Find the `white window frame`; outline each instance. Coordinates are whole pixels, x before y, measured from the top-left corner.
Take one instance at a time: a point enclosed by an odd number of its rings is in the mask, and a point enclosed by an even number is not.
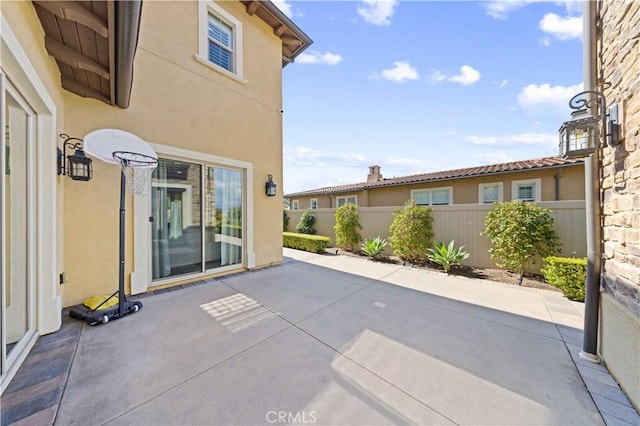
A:
[[[310,208],[313,209],[313,210],[318,209],[318,199],[316,198],[311,198],[310,201]]]
[[[344,204],[350,203],[350,199],[353,199],[353,203],[356,207],[358,205],[357,202],[357,195],[349,195],[345,196],[340,196],[336,197],[336,208],[340,207],[340,200],[344,200]]]
[[[291,209],[294,210],[299,210],[299,200],[296,199],[291,201]]]
[[[242,83],[246,83],[243,77],[243,29],[242,22],[214,2],[210,1],[198,1],[198,52],[195,57],[197,61],[224,75]],[[233,32],[233,56],[232,60],[233,64],[233,71],[231,72],[209,61],[208,50],[208,18],[210,14],[218,18],[231,28]]]
[[[478,184],[478,204],[490,204],[494,201],[484,201],[484,192],[485,188],[493,187],[498,185],[498,197],[497,202],[503,202],[503,182],[492,182],[488,183],[482,183]]]
[[[541,178],[534,178],[536,179],[516,180],[512,181],[512,200],[517,201],[524,201],[541,202]],[[521,200],[518,196],[518,190],[519,186],[526,185],[530,185],[531,183],[534,187],[534,200]]]
[[[449,202],[446,204],[435,204],[438,205],[453,205],[453,186],[448,186],[446,187],[440,187],[420,189],[412,189],[410,192],[410,196],[412,200],[415,200],[415,195],[418,193],[429,193],[429,204],[421,204],[423,205],[434,206],[432,199],[432,193],[436,191],[441,191],[445,190],[449,192]]]

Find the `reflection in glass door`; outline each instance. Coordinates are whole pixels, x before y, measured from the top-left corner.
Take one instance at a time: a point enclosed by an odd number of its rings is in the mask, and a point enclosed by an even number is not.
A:
[[[151,198],[152,222],[152,279],[156,280],[191,273],[201,273],[210,270],[242,264],[244,249],[243,230],[244,216],[243,171],[160,158],[152,176],[152,194]]]
[[[33,257],[31,244],[33,240],[32,211],[32,150],[34,134],[34,114],[15,90],[4,79],[2,94],[4,105],[2,119],[2,173],[2,273],[2,374],[6,372],[34,332],[34,278],[32,268]]]

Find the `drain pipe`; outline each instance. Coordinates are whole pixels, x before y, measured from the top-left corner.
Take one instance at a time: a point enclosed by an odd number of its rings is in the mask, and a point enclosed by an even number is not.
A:
[[[597,352],[599,308],[601,263],[601,232],[600,158],[600,145],[585,161],[585,185],[587,257],[587,270],[585,294],[585,306],[584,329],[582,350],[579,355],[583,359],[596,363],[600,362]],[[596,1],[584,1],[583,6],[583,66],[584,90],[593,90],[596,82],[596,5]],[[606,128],[601,130],[606,133]]]

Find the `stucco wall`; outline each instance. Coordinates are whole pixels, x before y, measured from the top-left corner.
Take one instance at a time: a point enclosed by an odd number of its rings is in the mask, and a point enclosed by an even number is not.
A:
[[[601,327],[600,352],[609,369],[636,407],[640,407],[640,375],[637,370],[640,363],[640,346],[636,338],[640,329],[640,150],[640,86],[638,78],[640,71],[640,56],[638,44],[640,33],[640,3],[631,1],[619,2],[599,2],[602,30],[598,32],[597,74],[601,81],[611,82],[611,87],[604,92],[609,106],[617,103],[623,107],[623,141],[619,146],[603,148],[602,180],[601,184],[604,203],[604,250],[606,259],[603,266],[602,285]]]
[[[269,173],[277,183],[282,183],[282,121],[280,113],[282,84],[281,45],[273,30],[256,16],[249,16],[240,2],[223,2],[217,3],[242,22],[244,43],[244,83],[214,70],[194,59],[198,49],[198,8],[196,2],[173,1],[169,2],[144,2],[139,43],[134,64],[134,79],[130,108],[123,110],[69,93],[64,96],[65,117],[64,128],[69,134],[82,136],[98,128],[119,128],[135,134],[152,143],[245,162],[253,164],[253,181],[247,183],[254,187],[253,208],[254,232],[254,249],[257,267],[281,262],[282,196],[265,197],[264,184]],[[120,171],[118,167],[95,160],[94,178],[86,184],[65,180],[66,242],[65,269],[68,281],[65,305],[76,304],[89,295],[112,291],[117,288],[118,258],[118,215]],[[132,271],[133,229],[132,197],[127,196],[127,210],[126,277]]]

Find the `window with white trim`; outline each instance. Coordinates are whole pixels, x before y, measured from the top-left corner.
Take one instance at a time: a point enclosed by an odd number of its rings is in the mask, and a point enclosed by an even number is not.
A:
[[[491,183],[482,183],[478,185],[478,203],[483,204],[490,204],[496,202],[503,202],[503,182],[493,182]]]
[[[299,200],[292,200],[291,209],[294,210],[298,210],[299,208]]]
[[[512,200],[522,201],[529,202],[537,202],[541,201],[541,179],[518,180],[512,181]]]
[[[340,207],[348,203],[350,203],[357,206],[357,196],[354,195],[352,196],[337,197],[336,199],[337,207]]]
[[[243,78],[242,37],[242,23],[236,18],[214,2],[201,2],[199,4],[199,49],[196,57],[201,62],[225,74],[229,73],[236,77]]]
[[[317,198],[313,198],[311,199],[310,200],[310,208],[313,209],[318,209],[318,200]]]
[[[449,205],[453,203],[453,187],[449,186],[450,187],[443,187],[411,190],[411,198],[415,200],[417,205],[421,206],[444,205]]]

